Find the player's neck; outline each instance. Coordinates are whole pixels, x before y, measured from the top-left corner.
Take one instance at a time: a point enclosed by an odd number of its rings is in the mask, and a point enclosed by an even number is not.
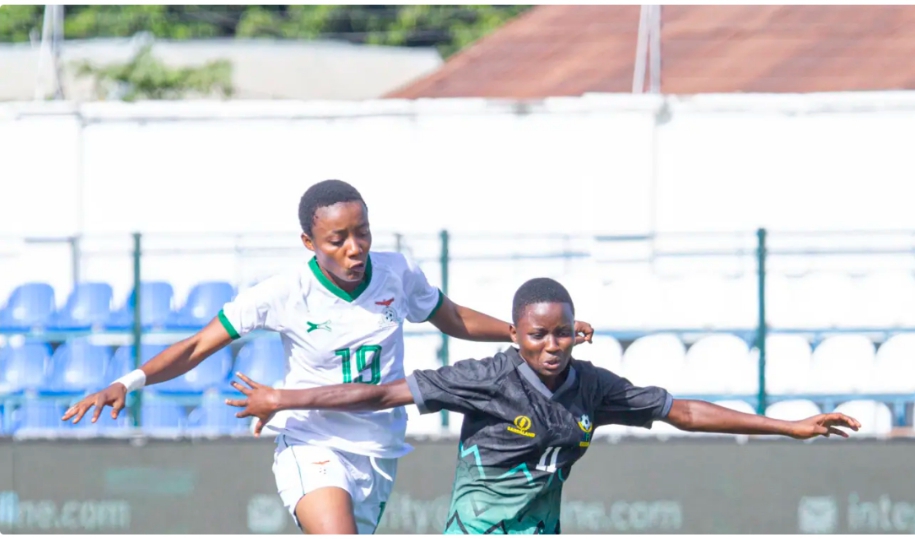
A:
[[[313,257],[308,264],[312,272],[319,280],[323,280],[326,286],[338,289],[347,294],[352,294],[370,279],[371,264],[369,261],[367,270],[359,281],[353,282],[349,282],[341,280],[335,276],[318,263],[317,257]]]
[[[338,287],[348,293],[352,293],[364,282],[366,278],[365,276],[357,282],[346,282],[338,279],[319,265],[319,268],[322,274],[329,280]]]
[[[570,365],[560,373],[551,377],[544,376],[539,373],[536,374],[541,381],[551,392],[555,392],[567,379]]]

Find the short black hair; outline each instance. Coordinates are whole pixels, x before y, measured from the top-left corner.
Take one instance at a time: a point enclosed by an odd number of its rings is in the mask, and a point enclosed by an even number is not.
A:
[[[356,201],[366,205],[359,191],[349,184],[340,180],[331,179],[319,182],[309,187],[301,197],[299,205],[299,221],[304,233],[311,236],[316,211],[320,208],[331,206],[338,203]]]
[[[513,323],[517,325],[517,323],[526,307],[533,304],[542,303],[569,303],[574,316],[574,304],[570,295],[564,286],[552,279],[548,278],[535,278],[529,280],[520,286],[514,295],[512,313]]]

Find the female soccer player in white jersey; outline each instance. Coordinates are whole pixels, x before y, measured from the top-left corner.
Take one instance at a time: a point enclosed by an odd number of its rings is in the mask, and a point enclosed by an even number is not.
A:
[[[303,243],[315,256],[298,272],[273,277],[238,294],[204,329],[188,339],[177,342],[138,369],[71,407],[62,418],[76,423],[94,406],[93,423],[107,404],[115,418],[124,407],[127,392],[182,376],[234,339],[256,329],[280,332],[289,363],[284,388],[301,389],[345,383],[380,384],[403,379],[403,320],[416,323],[429,321],[448,336],[476,341],[511,342],[510,324],[454,303],[429,284],[421,270],[397,252],[370,252],[371,240],[367,208],[359,192],[344,181],[328,180],[310,187],[300,200],[299,213]],[[266,429],[278,437],[273,468],[280,497],[301,529],[310,534],[333,533],[337,534],[374,533],[392,489],[398,458],[412,450],[405,442],[406,414],[402,408],[369,412],[312,411],[296,410],[274,416]],[[590,341],[593,331],[587,323],[576,323],[577,342]]]

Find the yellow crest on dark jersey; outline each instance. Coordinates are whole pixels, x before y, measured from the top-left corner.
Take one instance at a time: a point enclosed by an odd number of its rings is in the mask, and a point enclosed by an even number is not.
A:
[[[513,426],[506,427],[508,431],[513,433],[532,438],[535,437],[535,433],[528,431],[531,427],[532,423],[530,418],[526,416],[517,416],[514,420]]]
[[[579,427],[583,432],[583,439],[579,443],[579,447],[589,447],[591,439],[591,435],[593,428],[593,424],[587,414],[583,414],[577,422]]]

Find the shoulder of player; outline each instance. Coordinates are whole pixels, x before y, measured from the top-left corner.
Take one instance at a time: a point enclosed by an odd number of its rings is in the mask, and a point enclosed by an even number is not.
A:
[[[389,279],[399,282],[405,293],[409,294],[411,290],[410,283],[412,283],[416,273],[420,271],[418,265],[413,260],[402,253],[386,251],[377,252],[373,251],[371,255],[372,259],[372,280],[385,281]]]
[[[398,274],[402,274],[409,269],[411,263],[403,253],[392,251],[371,251],[372,268],[373,274],[388,272]]]
[[[261,296],[266,296],[275,297],[288,295],[295,289],[300,286],[300,273],[293,271],[276,274],[261,280],[254,284],[244,289],[239,291],[239,293],[246,293]]]
[[[599,383],[614,383],[622,378],[619,374],[602,367],[597,366],[589,361],[573,359],[573,368],[575,368],[578,378],[584,383],[592,382]]]
[[[572,365],[577,371],[582,372],[591,372],[595,369],[599,368],[589,361],[572,358]]]
[[[494,383],[503,377],[508,373],[514,371],[514,365],[511,359],[506,352],[499,352],[491,356],[482,358],[464,359],[458,361],[463,369],[476,372],[483,376]]]

